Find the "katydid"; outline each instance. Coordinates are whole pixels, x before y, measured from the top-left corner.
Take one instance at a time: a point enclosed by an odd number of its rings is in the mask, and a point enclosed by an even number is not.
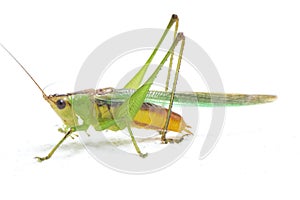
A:
[[[185,42],[185,38],[183,33],[177,33],[179,20],[177,15],[173,15],[154,50],[144,65],[126,85],[121,89],[108,88],[96,89],[89,89],[72,93],[62,94],[46,95],[43,90],[29,73],[15,57],[2,45],[2,46],[29,76],[42,93],[43,97],[62,120],[65,127],[58,130],[66,134],[62,138],[45,157],[35,157],[39,161],[43,161],[49,159],[61,144],[76,131],[86,131],[92,125],[96,131],[110,130],[117,131],[127,128],[136,151],[142,158],[148,154],[143,154],[139,148],[131,129],[131,127],[146,129],[152,129],[161,133],[161,140],[163,144],[169,141],[166,137],[167,131],[173,131],[178,133],[182,133],[182,136],[191,134],[190,128],[184,120],[182,116],[172,111],[172,105],[183,106],[203,106],[207,107],[220,106],[238,106],[260,104],[274,101],[277,96],[271,95],[224,94],[220,93],[190,92],[176,92],[176,88]],[[141,84],[148,69],[161,44],[172,27],[175,23],[174,39],[172,44],[160,63],[155,70],[145,82]],[[165,91],[154,91],[150,90],[152,85],[160,71],[169,58],[170,61]],[[180,50],[177,62],[176,72],[170,92],[169,90],[169,82],[173,61],[174,49],[180,43]],[[164,108],[161,104],[167,104],[169,108]]]

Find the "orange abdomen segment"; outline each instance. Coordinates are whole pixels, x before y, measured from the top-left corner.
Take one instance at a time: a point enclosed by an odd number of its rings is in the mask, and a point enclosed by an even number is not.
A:
[[[166,121],[168,109],[165,108],[157,105],[148,103],[144,103],[136,115],[133,122],[133,126],[140,128],[148,129],[161,130],[164,128]],[[189,133],[192,133],[186,128],[190,128],[189,127],[185,122],[182,117],[182,116],[174,112],[171,112],[168,128],[169,131],[180,132],[185,131]]]

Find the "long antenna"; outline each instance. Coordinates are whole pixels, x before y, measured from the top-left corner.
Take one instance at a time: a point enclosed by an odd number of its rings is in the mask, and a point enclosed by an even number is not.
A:
[[[47,97],[47,96],[43,90],[34,79],[30,74],[25,68],[12,54],[5,46],[0,43],[0,44],[5,51],[14,59],[25,72],[31,79],[39,89],[42,93],[44,97],[48,98]]]

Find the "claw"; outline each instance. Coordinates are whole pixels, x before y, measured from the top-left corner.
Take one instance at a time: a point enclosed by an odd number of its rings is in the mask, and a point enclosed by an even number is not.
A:
[[[181,143],[184,139],[185,136],[189,136],[191,134],[186,134],[184,135],[180,136],[182,137],[176,138],[164,138],[164,141],[163,139],[161,140],[162,144],[173,143],[177,143],[175,144]]]
[[[177,144],[183,141],[184,138],[182,137],[178,138],[179,139],[175,138],[165,139],[168,141],[166,142],[173,143],[177,143]]]
[[[45,157],[33,157],[39,162],[41,162],[46,160],[50,158],[47,156]]]
[[[146,158],[148,155],[148,153],[141,153],[138,155],[142,158]]]

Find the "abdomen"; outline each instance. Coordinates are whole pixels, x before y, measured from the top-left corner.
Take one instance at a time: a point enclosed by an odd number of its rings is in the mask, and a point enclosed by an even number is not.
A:
[[[165,108],[154,104],[148,103],[144,103],[134,118],[134,120],[132,124],[134,127],[147,129],[151,129],[160,131],[163,130],[166,122],[167,117],[168,109]],[[167,130],[181,133],[182,131],[186,131],[187,133],[191,133],[187,128],[191,127],[187,125],[184,120],[182,116],[174,112],[171,112],[169,124]]]

